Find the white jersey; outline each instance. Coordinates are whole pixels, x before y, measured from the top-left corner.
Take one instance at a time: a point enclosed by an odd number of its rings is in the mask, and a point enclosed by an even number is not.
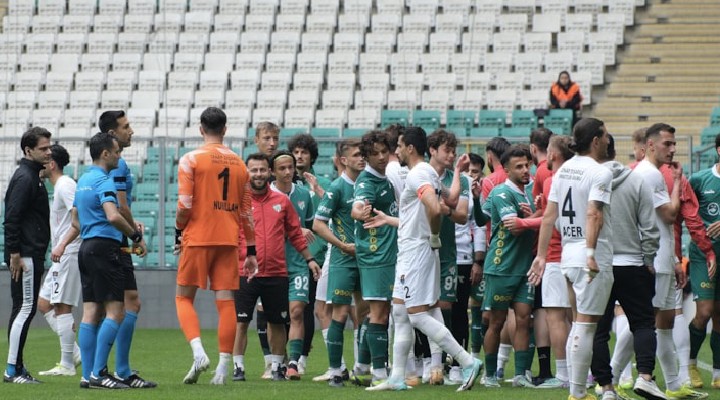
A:
[[[476,232],[477,228],[473,217],[472,219],[474,204],[471,198],[468,203],[468,220],[463,224],[455,224],[455,237],[457,252],[457,256],[456,261],[457,265],[468,265],[473,263],[474,259],[474,240],[477,236]],[[472,188],[472,179],[466,175],[462,175],[461,178],[468,180],[468,186]]]
[[[405,186],[401,194],[400,200],[399,215],[400,222],[398,232],[398,244],[399,250],[398,259],[404,251],[410,251],[417,246],[422,244],[429,245],[429,240],[431,233],[429,222],[426,213],[425,208],[420,199],[419,192],[420,189],[426,187],[426,190],[432,190],[437,193],[440,188],[440,183],[438,173],[426,162],[421,162],[411,169],[407,176]]]
[[[660,243],[654,263],[655,270],[659,273],[674,273],[675,256],[674,251],[675,246],[674,239],[673,225],[664,222],[657,212],[658,207],[671,202],[667,185],[662,174],[656,166],[644,159],[635,167],[634,172],[640,175],[653,193],[653,205],[656,210],[657,224],[660,234]]]
[[[587,209],[590,201],[598,201],[604,203],[604,222],[598,236],[595,253],[596,262],[601,270],[612,270],[612,246],[610,239],[612,233],[610,223],[610,200],[613,172],[587,156],[578,155],[565,162],[553,177],[551,189],[547,200],[557,203],[558,207],[558,218],[556,222],[556,227],[561,234],[562,246],[561,264],[565,267],[585,267],[587,263],[585,230]]]
[[[61,241],[70,229],[72,221],[71,212],[75,196],[76,186],[76,182],[70,177],[63,175],[55,182],[53,198],[50,209],[50,223],[53,249]],[[74,253],[79,251],[81,240],[79,234],[78,237],[65,248],[65,253]]]
[[[408,168],[405,166],[401,166],[398,161],[390,161],[386,167],[385,174],[392,184],[395,191],[396,199],[399,202],[402,191],[405,185],[405,181],[408,173]]]

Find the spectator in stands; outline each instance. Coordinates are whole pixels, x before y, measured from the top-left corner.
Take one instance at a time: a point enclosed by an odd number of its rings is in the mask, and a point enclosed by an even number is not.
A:
[[[566,109],[573,110],[573,126],[575,125],[581,111],[582,103],[583,98],[581,94],[579,85],[571,80],[570,75],[567,71],[562,71],[559,75],[557,80],[552,86],[550,92],[550,109]]]

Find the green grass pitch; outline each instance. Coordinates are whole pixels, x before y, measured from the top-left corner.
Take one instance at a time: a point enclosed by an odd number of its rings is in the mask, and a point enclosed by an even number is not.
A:
[[[330,388],[324,383],[311,382],[311,378],[324,372],[327,366],[326,352],[319,330],[315,336],[314,346],[309,359],[307,373],[300,382],[269,382],[260,379],[263,363],[256,333],[251,330],[245,364],[247,382],[228,382],[224,387],[212,386],[208,384],[217,361],[217,348],[215,331],[203,330],[203,341],[212,362],[210,371],[203,374],[197,385],[183,385],[182,380],[191,364],[191,351],[180,330],[138,330],[134,338],[131,356],[131,367],[138,370],[143,377],[158,382],[158,388],[146,390],[135,389],[118,391],[83,390],[79,388],[80,370],[76,377],[38,377],[38,371],[51,368],[59,359],[59,346],[57,337],[47,328],[34,328],[30,330],[25,350],[26,364],[35,377],[44,381],[42,385],[21,385],[3,384],[0,388],[0,399],[54,400],[59,399],[128,399],[139,400],[170,399],[174,400],[223,399],[254,399],[315,400],[336,398],[347,399],[393,399],[436,400],[440,398],[470,398],[519,400],[567,399],[567,390],[550,390],[511,388],[509,383],[505,383],[501,389],[487,389],[478,383],[471,392],[455,393],[455,387],[424,385],[405,392],[380,392],[370,393],[351,385],[341,389]],[[720,399],[720,391],[709,389],[710,372],[703,370],[703,377],[712,399]],[[700,360],[709,363],[711,359],[708,337],[701,351]],[[346,330],[346,360],[352,360],[351,332]],[[0,353],[4,357],[7,353],[7,340],[1,340]],[[506,366],[506,371],[512,371],[512,355],[510,364]],[[0,333],[3,338],[7,338],[7,332],[4,328]],[[656,375],[660,381],[662,374],[658,368]],[[110,371],[115,363],[111,355]]]

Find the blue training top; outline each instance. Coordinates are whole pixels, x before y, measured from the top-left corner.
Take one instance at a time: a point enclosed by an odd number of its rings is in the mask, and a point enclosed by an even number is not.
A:
[[[118,205],[116,189],[113,181],[105,170],[97,166],[92,166],[81,176],[77,184],[76,193],[74,201],[74,205],[77,209],[81,232],[80,233],[83,240],[94,238],[107,238],[120,242],[122,238],[122,233],[109,223],[102,205],[106,202],[112,202]]]
[[[118,192],[122,191],[126,192],[126,196],[127,200],[128,208],[130,208],[132,201],[133,177],[132,173],[126,162],[123,158],[120,158],[118,164],[117,168],[110,171],[109,175],[113,179],[115,187]]]

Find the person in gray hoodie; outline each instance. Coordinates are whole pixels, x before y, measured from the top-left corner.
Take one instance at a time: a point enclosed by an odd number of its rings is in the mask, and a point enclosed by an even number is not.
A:
[[[613,266],[614,282],[610,298],[604,315],[599,322],[594,341],[593,358],[591,368],[596,381],[603,387],[603,392],[614,391],[615,384],[620,398],[625,398],[621,388],[617,386],[620,374],[614,377],[611,370],[608,344],[614,313],[615,302],[618,301],[626,312],[631,330],[634,334],[634,343],[639,376],[633,388],[638,395],[648,399],[666,399],[665,395],[657,386],[652,378],[657,344],[655,328],[655,319],[652,301],[654,295],[655,279],[653,264],[654,258],[659,246],[660,235],[656,221],[651,189],[638,174],[615,160],[615,151],[614,140],[611,135],[608,147],[608,158],[603,164],[613,172],[611,207],[612,211],[610,223],[613,227],[612,243],[613,249]]]

